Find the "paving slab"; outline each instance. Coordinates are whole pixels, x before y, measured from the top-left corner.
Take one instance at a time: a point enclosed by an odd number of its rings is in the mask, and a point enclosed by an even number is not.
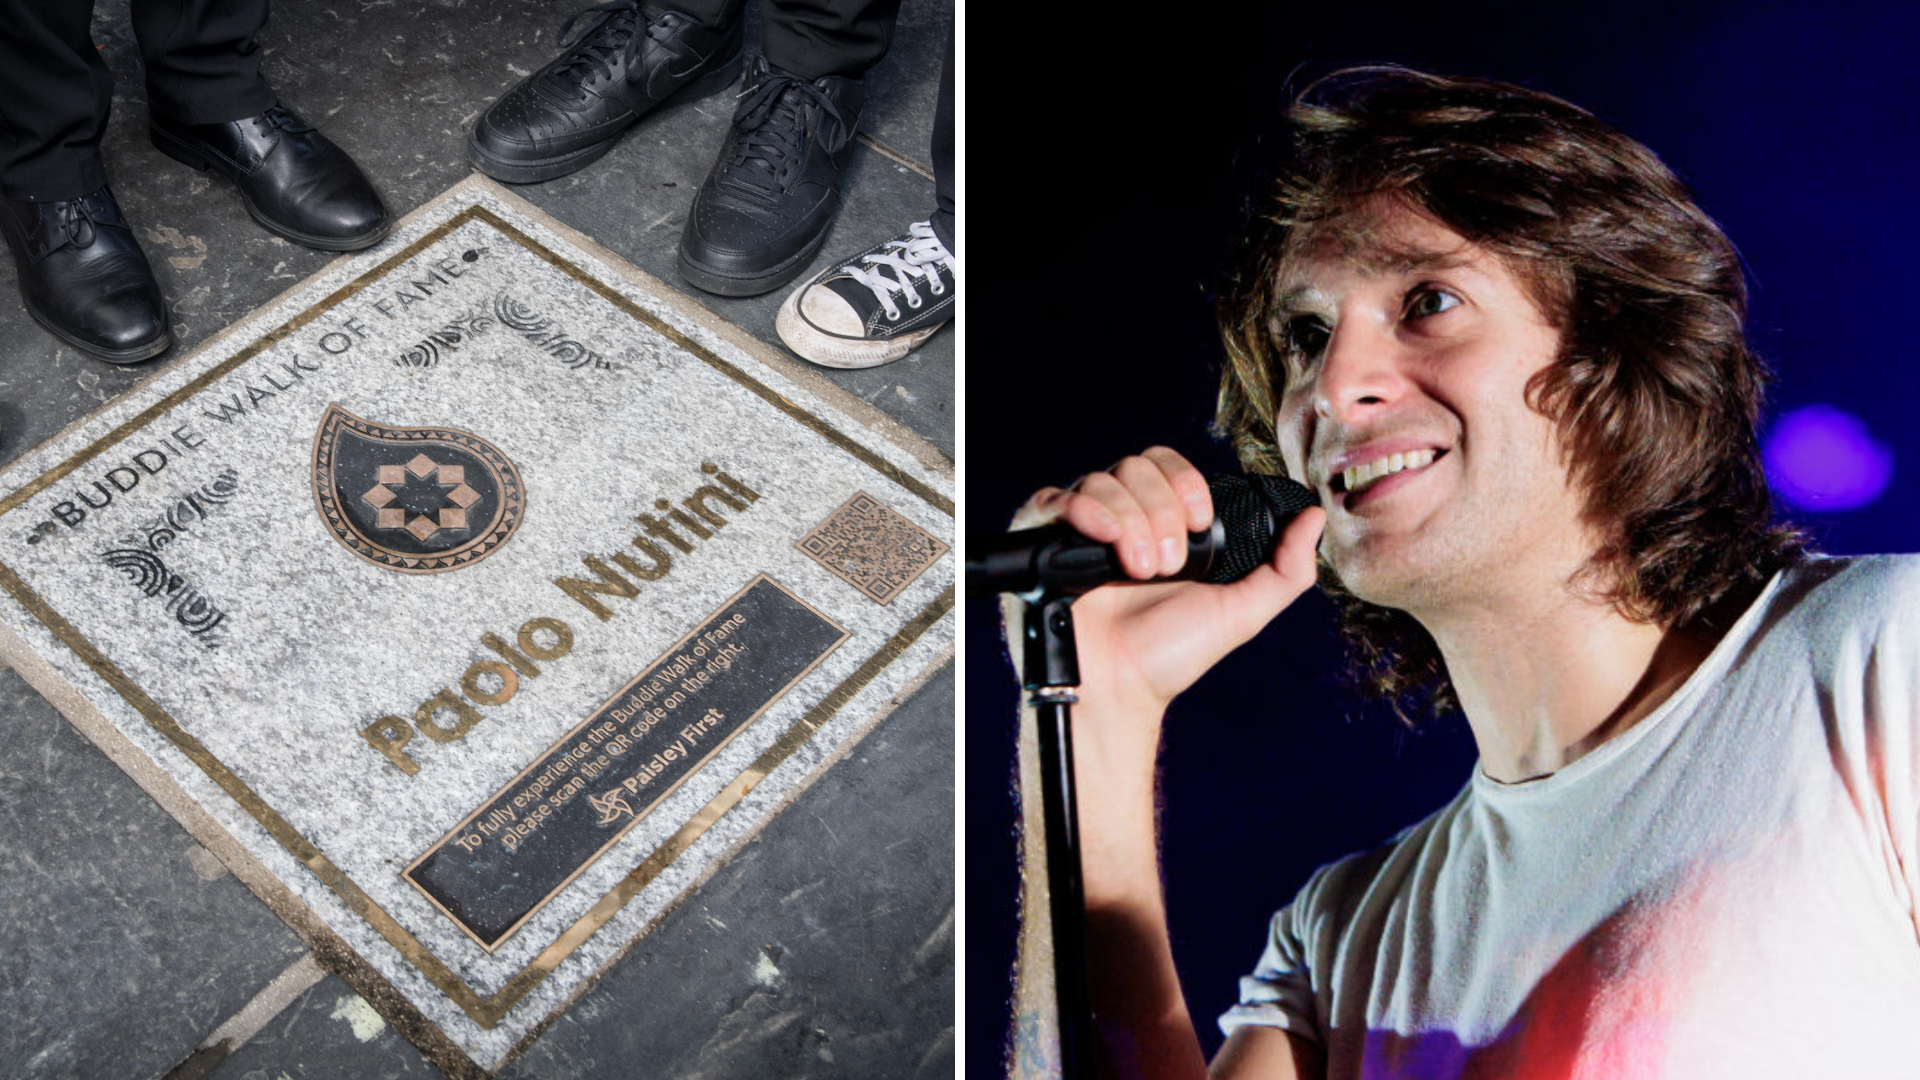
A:
[[[860,128],[885,145],[888,150],[912,161],[923,171],[931,171],[932,158],[931,141],[939,87],[939,77],[954,13],[951,3],[929,3],[909,0],[902,4],[889,53],[866,76],[867,91]],[[759,5],[750,5],[757,20]]]
[[[147,1077],[162,1074],[187,1055],[203,1036],[306,950],[300,940],[124,773],[90,744],[15,672],[0,670],[0,710],[6,736],[0,743],[0,923],[0,1062],[0,1077]]]
[[[488,181],[476,177],[424,207],[378,248],[339,261],[16,465],[1,480],[2,652],[211,846],[393,1024],[453,1076],[495,1071],[561,1013],[576,993],[700,884],[945,659],[953,632],[952,490],[934,448]]]
[[[443,1073],[354,989],[336,976],[328,976],[306,991],[208,1074],[215,1080],[393,1080],[416,1077],[439,1078]]]

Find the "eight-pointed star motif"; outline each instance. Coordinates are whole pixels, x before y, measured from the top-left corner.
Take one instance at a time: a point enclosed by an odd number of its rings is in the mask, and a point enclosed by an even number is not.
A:
[[[377,510],[376,526],[383,529],[394,528],[404,529],[422,542],[441,529],[466,529],[466,511],[482,497],[479,493],[464,483],[464,466],[437,464],[422,452],[403,465],[382,465],[377,468],[377,484],[361,497]],[[399,497],[393,488],[408,485],[409,475],[423,479],[432,477],[437,486],[454,488],[443,496],[454,505],[438,508],[436,520],[423,514],[415,514],[409,521],[406,507],[392,505]]]

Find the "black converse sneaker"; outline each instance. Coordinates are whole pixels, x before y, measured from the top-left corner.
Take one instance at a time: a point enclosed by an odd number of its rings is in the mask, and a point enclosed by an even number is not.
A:
[[[788,296],[777,314],[776,328],[783,341],[799,355],[818,364],[840,368],[869,368],[901,358],[921,344],[953,316],[957,291],[955,261],[927,221],[911,224],[908,234],[884,242],[824,271]]]

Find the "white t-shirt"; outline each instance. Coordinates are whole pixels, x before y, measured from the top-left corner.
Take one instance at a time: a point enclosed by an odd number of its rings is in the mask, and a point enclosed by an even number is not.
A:
[[[1920,1077],[1920,842],[1920,556],[1813,559],[1780,572],[1678,692],[1638,724],[1551,776],[1509,786],[1477,771],[1456,799],[1382,848],[1324,866],[1271,922],[1265,951],[1220,1026],[1285,1027],[1323,1045],[1332,1078],[1663,1080]]]

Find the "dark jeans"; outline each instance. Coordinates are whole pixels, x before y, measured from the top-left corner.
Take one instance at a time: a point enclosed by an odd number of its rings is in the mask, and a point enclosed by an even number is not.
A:
[[[113,78],[90,38],[93,0],[0,0],[0,153],[0,193],[17,200],[54,201],[81,197],[106,183],[98,149],[111,107]],[[132,24],[144,62],[149,109],[191,124],[223,122],[264,112],[275,97],[258,72],[262,51],[254,38],[267,20],[268,0],[132,0]]]

